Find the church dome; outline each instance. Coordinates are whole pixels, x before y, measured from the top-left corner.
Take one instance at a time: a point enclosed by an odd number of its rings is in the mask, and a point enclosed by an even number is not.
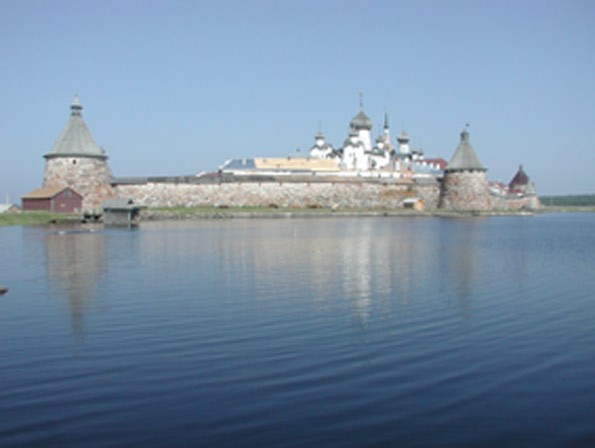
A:
[[[357,130],[363,129],[370,130],[372,127],[372,122],[370,118],[362,111],[361,111],[351,120],[350,125],[351,127]]]
[[[398,136],[397,139],[399,142],[400,143],[405,143],[409,141],[409,136],[407,132],[405,131],[401,131]]]

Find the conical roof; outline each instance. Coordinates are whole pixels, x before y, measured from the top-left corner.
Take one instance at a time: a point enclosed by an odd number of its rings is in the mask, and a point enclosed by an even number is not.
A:
[[[461,138],[460,142],[453,156],[447,166],[445,171],[460,171],[469,170],[486,171],[487,169],[482,166],[473,148],[469,142],[469,134],[466,128],[460,134]]]
[[[96,144],[87,126],[82,117],[81,112],[82,108],[78,96],[75,96],[71,109],[71,114],[68,121],[54,145],[49,153],[43,156],[47,158],[60,157],[92,157],[106,159],[107,157],[103,149]]]
[[[526,173],[525,173],[522,165],[520,165],[518,171],[510,182],[509,184],[509,188],[513,189],[516,187],[521,186],[526,187],[529,183],[529,179]]]

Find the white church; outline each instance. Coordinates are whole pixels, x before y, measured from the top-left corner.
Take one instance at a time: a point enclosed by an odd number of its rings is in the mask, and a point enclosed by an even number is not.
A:
[[[395,141],[395,146],[391,141],[391,136],[387,113],[384,118],[384,124],[374,141],[372,135],[373,122],[364,112],[360,100],[360,110],[349,123],[349,132],[341,147],[335,148],[325,140],[324,134],[319,130],[314,137],[315,141],[306,157],[234,159],[225,162],[220,168],[220,173],[236,175],[303,175],[308,173],[321,175],[328,174],[344,177],[411,178],[434,178],[441,177],[447,162],[443,159],[424,159],[423,150],[411,149],[409,135],[404,131],[400,132]]]

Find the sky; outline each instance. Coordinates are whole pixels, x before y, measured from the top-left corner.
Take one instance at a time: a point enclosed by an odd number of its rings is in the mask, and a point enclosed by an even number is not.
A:
[[[595,193],[595,0],[547,1],[428,0],[410,1],[295,0],[192,1],[112,0],[90,1],[0,0],[0,201],[19,202],[22,195],[42,185],[45,158],[68,119],[73,96],[79,94],[84,118],[97,144],[105,149],[115,177],[195,174],[202,171],[214,171],[229,158],[288,156],[307,153],[319,128],[336,148],[346,139],[351,118],[359,112],[361,92],[364,112],[374,121],[373,136],[377,135],[387,112],[393,138],[402,130],[408,131],[413,146],[422,148],[427,157],[451,158],[459,141],[459,132],[469,122],[470,141],[492,180],[509,182],[521,163],[542,195]]]

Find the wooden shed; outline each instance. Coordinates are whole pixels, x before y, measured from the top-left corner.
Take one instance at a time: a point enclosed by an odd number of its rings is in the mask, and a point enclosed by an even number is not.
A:
[[[107,200],[102,204],[104,225],[109,226],[122,226],[129,227],[138,226],[140,219],[140,211],[146,207],[133,203],[132,199],[122,198],[112,198]]]
[[[47,211],[59,213],[69,213],[80,212],[82,209],[83,196],[78,193],[69,187],[55,187],[57,188],[44,187],[33,191],[22,197],[22,209],[25,211]]]

